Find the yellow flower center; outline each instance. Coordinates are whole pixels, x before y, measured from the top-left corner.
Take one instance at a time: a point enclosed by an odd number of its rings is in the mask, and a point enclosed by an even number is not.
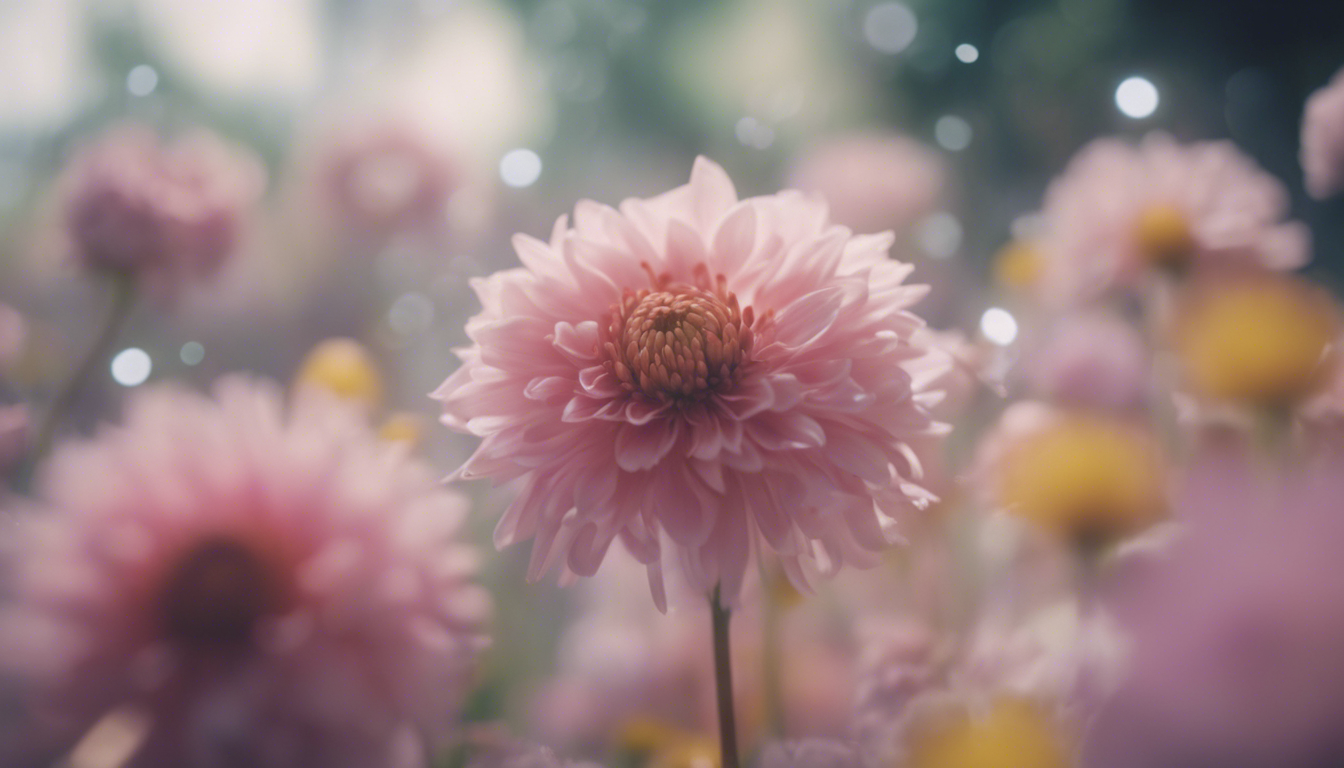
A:
[[[1024,701],[1005,700],[997,703],[987,712],[955,719],[914,737],[908,768],[1068,768],[1071,762],[1057,730],[1037,707]]]
[[[627,389],[659,401],[697,402],[712,393],[726,391],[732,387],[751,349],[753,313],[750,307],[741,310],[735,295],[724,290],[722,278],[714,290],[658,279],[654,289],[626,293],[621,304],[613,307],[605,338],[609,368]]]
[[[1188,218],[1180,209],[1172,205],[1159,204],[1148,207],[1140,214],[1135,224],[1135,235],[1140,252],[1149,263],[1161,266],[1178,267],[1186,263],[1194,253],[1197,246],[1191,231]]]
[[[391,442],[402,442],[413,448],[419,445],[423,437],[423,426],[420,418],[414,414],[407,412],[395,412],[386,419],[379,428],[378,435],[380,439]]]
[[[376,364],[365,347],[353,339],[333,338],[322,342],[312,349],[304,360],[295,379],[295,388],[314,387],[324,390],[343,398],[358,402],[370,408],[377,407],[382,397],[382,380]]]
[[[1041,254],[1035,245],[1027,241],[1018,240],[1009,244],[999,251],[994,260],[994,275],[999,284],[1012,289],[1021,290],[1033,287],[1040,279],[1043,267]]]
[[[721,768],[719,746],[715,740],[700,736],[689,736],[662,749],[654,754],[647,764],[648,768]]]
[[[1160,460],[1153,442],[1147,436],[1126,424],[1099,417],[1072,416],[1010,448],[998,482],[999,500],[1006,508],[1084,548],[1097,548],[1133,533],[1158,520],[1164,509],[1164,487]]]
[[[1324,361],[1339,328],[1334,308],[1328,297],[1303,283],[1275,277],[1235,282],[1193,300],[1178,322],[1175,341],[1189,384],[1198,393],[1208,397],[1268,407],[1289,405],[1318,386],[1325,372]]]

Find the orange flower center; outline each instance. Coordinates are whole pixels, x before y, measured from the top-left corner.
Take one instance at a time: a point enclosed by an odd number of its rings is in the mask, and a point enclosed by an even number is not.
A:
[[[261,555],[242,542],[230,537],[220,536],[204,539],[189,550],[169,573],[159,596],[158,606],[163,629],[169,638],[186,648],[216,650],[238,650],[250,644],[259,619],[279,607],[278,582]]]
[[[613,306],[605,340],[609,368],[627,389],[660,401],[698,401],[712,393],[725,391],[733,386],[751,349],[753,316],[752,308],[740,309],[736,296],[725,290],[722,277],[714,289],[671,283],[665,278],[654,278],[654,288],[626,293],[620,305]]]

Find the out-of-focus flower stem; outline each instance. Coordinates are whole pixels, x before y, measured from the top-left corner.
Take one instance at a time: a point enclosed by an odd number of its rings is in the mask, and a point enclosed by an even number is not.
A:
[[[37,432],[29,457],[25,478],[31,480],[33,470],[50,449],[57,429],[66,417],[97,367],[108,355],[127,319],[134,304],[135,294],[135,282],[129,275],[114,275],[110,280],[112,296],[110,305],[98,336],[85,354],[72,374],[64,381],[53,400]]]
[[[713,641],[714,662],[721,751],[721,768],[740,768],[734,708],[729,631],[731,612],[721,602],[720,586],[716,586],[710,596],[710,607]]]

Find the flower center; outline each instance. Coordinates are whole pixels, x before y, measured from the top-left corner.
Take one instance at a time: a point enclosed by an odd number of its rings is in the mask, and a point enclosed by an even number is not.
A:
[[[233,538],[221,536],[205,539],[189,550],[169,573],[159,597],[160,620],[167,636],[182,646],[215,650],[236,650],[249,645],[259,619],[278,608],[278,583],[261,556],[252,548]]]
[[[987,712],[955,718],[928,732],[916,734],[908,765],[914,768],[961,768],[966,765],[981,768],[1064,768],[1070,764],[1068,753],[1057,730],[1037,707],[1022,701],[1008,699],[996,703]]]
[[[680,284],[657,278],[654,288],[626,293],[620,305],[613,306],[606,336],[607,366],[627,389],[660,401],[698,401],[713,393],[726,391],[733,386],[751,350],[753,315],[751,308],[741,309],[735,295],[726,291],[721,277],[715,290]]]
[[[1149,263],[1160,266],[1179,267],[1187,262],[1196,249],[1196,244],[1186,216],[1180,209],[1172,205],[1160,204],[1149,207],[1141,213],[1135,225],[1138,247]]]
[[[1122,424],[1103,419],[1075,416],[1023,441],[1011,450],[999,479],[1000,502],[1009,509],[1087,551],[1094,551],[1155,523],[1164,510],[1161,461],[1146,436]]]

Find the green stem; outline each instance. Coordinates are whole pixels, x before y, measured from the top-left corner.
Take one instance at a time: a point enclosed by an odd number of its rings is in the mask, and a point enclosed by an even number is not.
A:
[[[716,585],[710,597],[710,606],[713,641],[714,660],[721,752],[721,768],[740,768],[734,709],[729,632],[731,612],[722,605],[720,587]]]
[[[72,375],[66,379],[56,394],[35,438],[28,462],[30,477],[31,472],[50,449],[56,432],[100,363],[106,359],[129,315],[134,303],[135,293],[133,280],[128,276],[119,275],[112,278],[112,300],[98,336],[80,361]]]

